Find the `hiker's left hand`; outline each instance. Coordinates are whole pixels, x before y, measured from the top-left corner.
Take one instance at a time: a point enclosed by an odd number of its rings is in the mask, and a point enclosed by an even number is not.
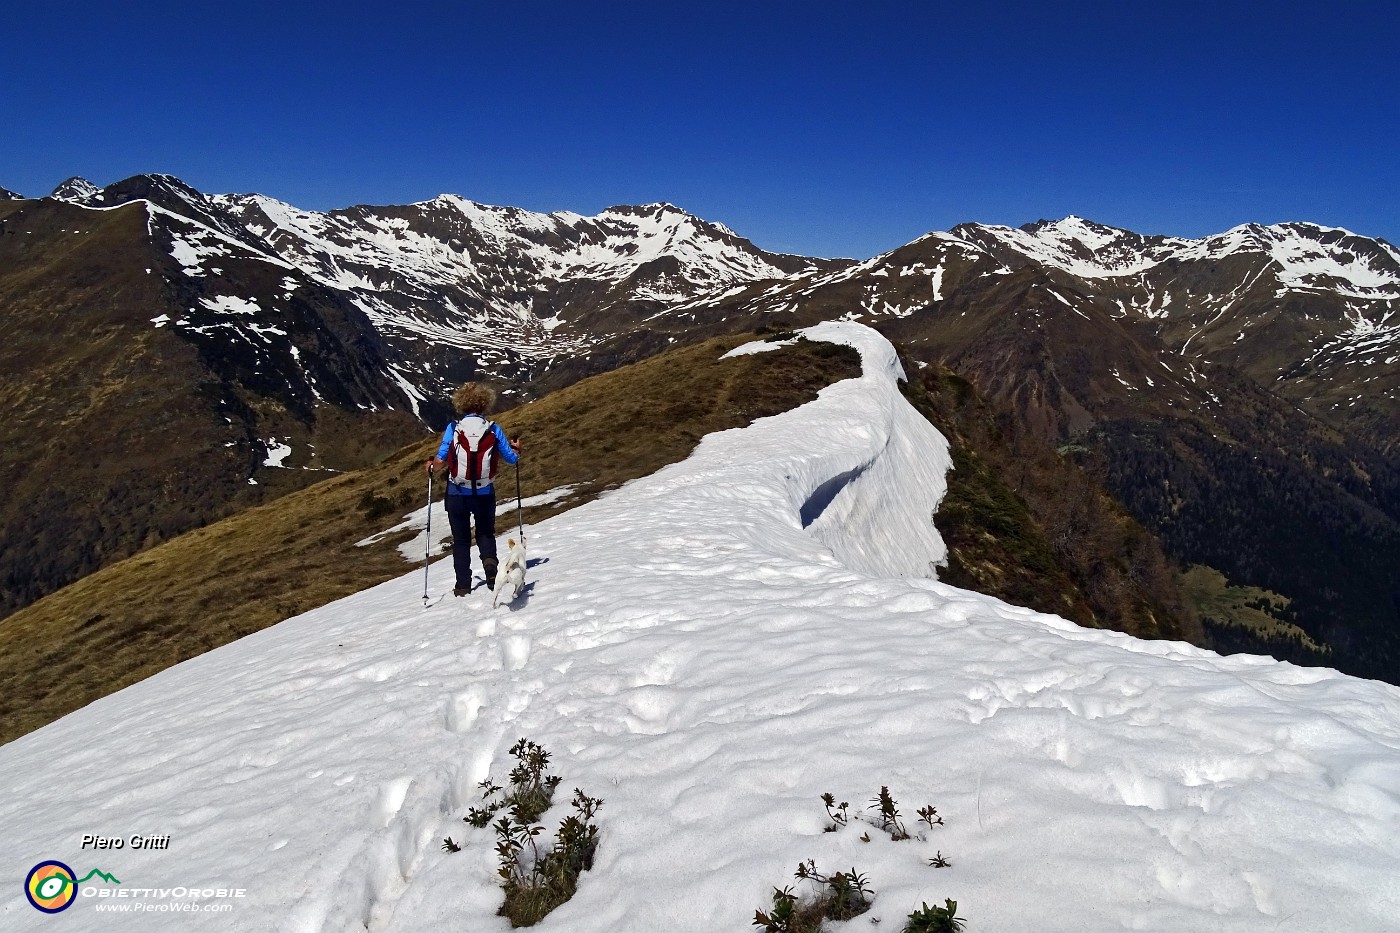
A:
[[[518,435],[517,437],[509,439],[510,446],[513,451],[518,454],[521,452],[521,439]]]

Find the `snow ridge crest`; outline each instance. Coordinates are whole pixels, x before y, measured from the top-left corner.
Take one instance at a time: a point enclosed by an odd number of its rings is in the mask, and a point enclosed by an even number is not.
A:
[[[1055,221],[1042,220],[1019,228],[971,223],[954,228],[953,232],[978,245],[1008,247],[1032,261],[1088,279],[1140,275],[1167,263],[1218,262],[1233,256],[1262,255],[1276,266],[1275,274],[1284,288],[1330,290],[1352,297],[1387,300],[1400,298],[1400,253],[1384,241],[1360,236],[1345,229],[1306,222],[1286,222],[1267,225],[1247,223],[1218,234],[1196,239],[1143,235],[1070,215]]]

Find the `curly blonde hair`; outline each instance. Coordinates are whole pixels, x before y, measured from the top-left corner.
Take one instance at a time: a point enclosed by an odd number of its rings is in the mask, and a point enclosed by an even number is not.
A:
[[[455,411],[460,415],[465,415],[470,413],[487,414],[494,405],[496,398],[496,392],[488,387],[478,383],[464,383],[455,391],[452,400]]]

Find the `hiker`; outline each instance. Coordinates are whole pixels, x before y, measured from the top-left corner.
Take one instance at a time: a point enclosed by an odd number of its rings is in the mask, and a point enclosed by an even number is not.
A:
[[[429,474],[446,467],[449,481],[444,503],[453,537],[453,561],[456,577],[454,596],[466,596],[471,590],[471,544],[473,523],[487,587],[494,588],[498,562],[494,528],[496,501],[492,483],[500,461],[517,464],[520,450],[520,438],[508,439],[499,425],[486,418],[495,402],[495,391],[477,383],[467,383],[456,389],[452,402],[459,419],[446,427],[436,456],[426,463]]]

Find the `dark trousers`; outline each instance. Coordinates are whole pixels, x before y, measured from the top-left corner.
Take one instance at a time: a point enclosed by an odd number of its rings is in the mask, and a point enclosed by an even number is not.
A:
[[[469,586],[471,578],[471,559],[472,523],[475,522],[477,546],[483,562],[483,569],[495,564],[497,552],[494,529],[496,501],[494,491],[482,494],[449,494],[444,497],[445,505],[453,537],[453,559],[457,587],[464,588]]]

